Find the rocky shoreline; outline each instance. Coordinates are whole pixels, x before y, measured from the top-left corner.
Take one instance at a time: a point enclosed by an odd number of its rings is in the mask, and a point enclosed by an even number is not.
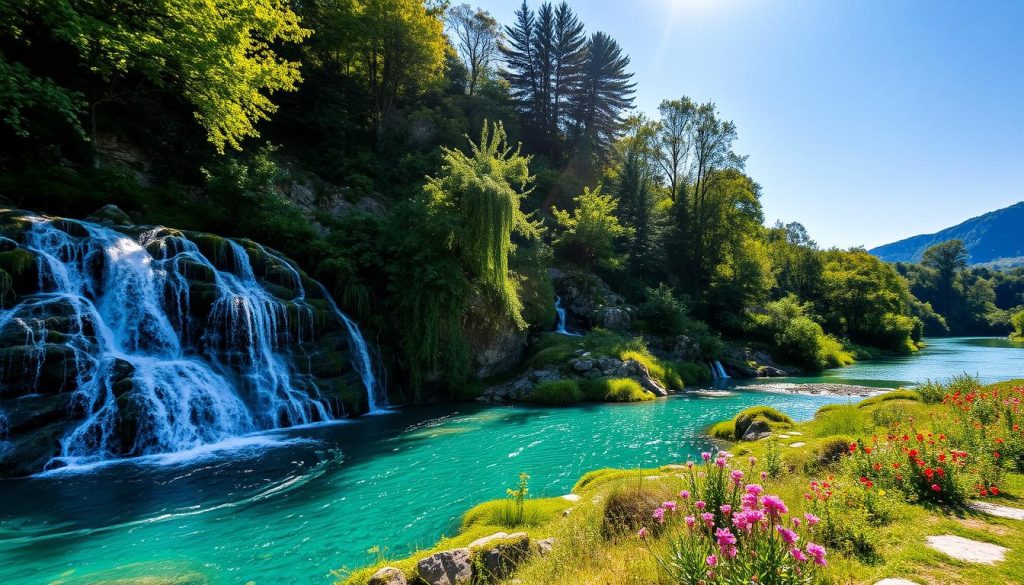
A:
[[[859,397],[868,397],[887,392],[896,388],[881,388],[850,384],[834,383],[799,383],[780,382],[776,383],[753,384],[734,387],[740,390],[750,390],[766,392],[815,395],[825,395]]]

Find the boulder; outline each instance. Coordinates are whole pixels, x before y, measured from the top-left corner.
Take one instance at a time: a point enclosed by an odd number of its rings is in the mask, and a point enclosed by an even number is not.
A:
[[[547,538],[543,539],[537,541],[535,547],[537,553],[541,556],[545,556],[551,552],[555,543],[555,539],[552,537]]]
[[[420,560],[417,564],[417,572],[420,578],[429,585],[469,585],[472,580],[472,560],[469,548],[459,548],[446,551],[442,551]]]
[[[761,419],[756,419],[747,428],[742,438],[745,441],[756,441],[770,436],[772,430],[768,422]]]
[[[573,369],[578,372],[586,372],[590,370],[594,367],[594,361],[589,359],[576,359],[571,362]]]
[[[408,581],[404,573],[399,569],[392,567],[383,567],[374,573],[367,582],[367,585],[407,585]]]
[[[122,210],[117,206],[113,204],[107,204],[91,214],[87,219],[95,222],[109,225],[122,226],[132,225],[133,223],[130,217]]]
[[[651,392],[657,396],[663,397],[668,395],[668,391],[660,382],[649,376],[644,376],[637,379],[643,388]]]
[[[476,577],[489,581],[495,581],[503,579],[512,573],[519,564],[529,556],[531,552],[529,536],[524,532],[509,534],[501,532],[477,540],[469,545],[469,549],[475,554],[478,561],[477,566],[481,573]]]

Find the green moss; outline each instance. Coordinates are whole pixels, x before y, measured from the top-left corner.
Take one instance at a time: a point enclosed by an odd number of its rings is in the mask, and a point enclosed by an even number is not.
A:
[[[640,472],[636,470],[627,470],[612,468],[604,468],[588,472],[579,479],[572,489],[572,492],[577,493],[595,488],[606,483],[628,478],[632,478],[636,480],[640,480]]]
[[[856,406],[863,408],[879,404],[883,402],[894,400],[901,400],[922,401],[922,395],[916,391],[905,389],[900,389],[888,392],[867,398],[859,402]]]
[[[790,417],[779,411],[771,407],[765,406],[755,406],[743,410],[733,419],[734,425],[734,436],[741,439],[746,433],[751,424],[757,421],[765,421],[773,429],[789,428],[793,425],[793,421]]]
[[[736,440],[735,431],[735,424],[733,420],[727,420],[716,423],[707,429],[707,434],[712,437],[719,439],[731,441]]]
[[[634,402],[652,400],[656,398],[654,394],[646,390],[636,381],[628,378],[599,378],[582,380],[581,387],[583,396],[586,400],[602,402]]]
[[[576,404],[582,399],[583,395],[576,381],[568,379],[563,380],[557,380],[545,381],[538,384],[531,393],[524,398],[526,401],[549,405],[558,406]]]
[[[0,252],[0,269],[12,276],[18,276],[35,263],[35,258],[32,253],[22,248],[17,248],[4,252]]]

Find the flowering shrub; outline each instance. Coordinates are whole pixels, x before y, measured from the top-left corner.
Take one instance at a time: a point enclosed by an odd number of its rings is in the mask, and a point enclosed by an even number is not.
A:
[[[678,500],[667,501],[652,511],[652,519],[670,531],[670,553],[667,559],[655,554],[657,562],[673,581],[682,584],[724,584],[766,582],[783,585],[816,583],[818,568],[827,565],[825,548],[811,541],[818,519],[815,515],[790,515],[786,502],[774,495],[766,494],[761,484],[747,482],[748,476],[755,475],[756,458],[749,458],[746,465],[734,466],[730,453],[722,451],[714,455],[704,452],[702,464],[687,463],[690,489],[681,491]],[[639,536],[645,539],[650,535],[646,529],[640,529]],[[761,472],[761,482],[767,477]]]
[[[954,414],[955,422],[950,432],[965,448],[980,455],[987,468],[979,470],[985,477],[979,478],[981,487],[987,489],[998,476],[1004,465],[1011,463],[1020,471],[1024,471],[1024,387],[1011,387],[1005,385],[984,389],[979,386],[953,390],[943,398]]]
[[[946,435],[921,432],[911,429],[900,434],[900,427],[894,427],[892,432],[884,438],[873,436],[870,441],[852,442],[849,447],[850,455],[846,466],[850,474],[858,478],[861,485],[869,491],[877,485],[899,491],[913,500],[953,504],[961,504],[967,497],[971,471],[967,464],[970,457],[967,452],[952,448]]]

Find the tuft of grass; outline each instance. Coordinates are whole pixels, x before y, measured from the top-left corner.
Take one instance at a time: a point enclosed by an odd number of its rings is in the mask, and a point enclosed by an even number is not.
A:
[[[654,394],[643,389],[637,381],[627,378],[597,378],[581,380],[581,388],[584,399],[591,401],[604,402],[634,402],[652,400],[656,398]]]
[[[895,400],[901,400],[922,401],[922,395],[918,392],[914,390],[904,389],[899,389],[888,392],[867,398],[859,402],[856,406],[863,408],[879,404],[883,402]]]
[[[812,425],[813,433],[815,437],[825,437],[835,435],[857,435],[873,427],[871,416],[862,409],[854,405],[835,405],[835,407],[824,411],[819,410]]]
[[[710,427],[706,431],[709,436],[719,439],[731,441],[736,440],[735,431],[735,424],[733,420],[725,420],[714,424]]]
[[[667,371],[664,365],[656,358],[645,351],[628,350],[620,353],[619,358],[624,361],[632,360],[637,362],[644,366],[652,377],[665,384],[665,380]]]
[[[733,419],[734,425],[734,436],[741,439],[746,433],[751,424],[757,421],[766,421],[772,429],[785,428],[790,428],[793,424],[793,420],[787,415],[774,408],[766,406],[755,406],[743,410]]]
[[[683,386],[692,386],[710,383],[712,378],[710,371],[705,365],[691,362],[677,362],[671,361],[666,363],[669,377],[673,375],[678,376],[682,385],[678,388],[671,385],[672,379],[665,381],[673,390],[681,390]]]
[[[583,396],[578,384],[575,380],[567,379],[562,380],[550,380],[539,383],[530,394],[524,397],[524,400],[541,404],[556,406],[563,406],[575,404],[581,401]]]

